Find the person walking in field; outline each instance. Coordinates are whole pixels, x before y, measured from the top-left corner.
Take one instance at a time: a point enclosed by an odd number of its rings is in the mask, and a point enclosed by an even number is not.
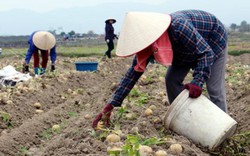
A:
[[[49,32],[45,31],[36,31],[31,34],[28,40],[29,48],[26,54],[25,61],[23,69],[24,74],[25,73],[29,72],[29,66],[30,60],[33,54],[34,62],[34,71],[35,75],[41,75],[45,73],[46,71],[48,60],[49,55],[50,55],[51,63],[51,71],[54,71],[55,69],[55,63],[57,55],[56,52],[56,45],[55,47],[56,41],[54,35]],[[42,60],[41,65],[41,69],[40,67],[40,63],[39,50]]]
[[[100,120],[105,120],[105,125],[108,126],[110,121],[110,116],[114,107],[120,107],[123,101],[145,70],[148,63],[151,58],[155,59],[159,63],[168,67],[165,78],[166,88],[169,102],[172,103],[177,96],[181,93],[183,89],[189,89],[189,98],[196,98],[200,96],[202,92],[203,85],[206,84],[208,93],[211,101],[226,113],[227,111],[226,95],[225,86],[225,67],[227,52],[227,32],[221,21],[211,14],[207,12],[198,10],[185,10],[169,14],[138,12],[133,12],[127,13],[124,23],[122,27],[117,47],[116,53],[118,56],[125,57],[135,55],[132,65],[120,82],[113,94],[112,97],[102,110],[102,112],[97,115],[92,124],[92,128],[96,128],[97,124]],[[183,84],[184,79],[191,69],[193,72],[193,78],[191,82],[186,84]]]
[[[105,51],[105,56],[108,56],[106,57],[111,58],[111,52],[114,48],[114,44],[113,40],[116,38],[118,39],[117,35],[115,34],[114,33],[114,28],[112,24],[113,24],[117,21],[116,20],[112,18],[108,18],[105,22],[106,23],[105,30],[105,40],[107,44],[108,48],[106,52]]]

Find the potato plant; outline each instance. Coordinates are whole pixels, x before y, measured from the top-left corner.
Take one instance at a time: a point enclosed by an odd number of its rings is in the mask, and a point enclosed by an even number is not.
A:
[[[2,120],[3,121],[4,121],[7,126],[10,127],[12,126],[11,119],[11,115],[10,114],[6,112],[0,111],[0,117]]]
[[[233,135],[232,137],[228,139],[219,147],[214,151],[210,152],[215,155],[222,155],[220,154],[231,156],[245,156],[245,148],[249,147],[250,145],[250,131],[245,131],[247,132],[241,132],[243,133]]]
[[[138,134],[135,135],[127,134],[127,138],[123,147],[122,154],[132,156],[132,155],[139,156],[143,153],[151,153],[153,152],[150,146],[159,144],[163,144],[167,142],[164,139],[152,137],[150,138],[142,139],[142,137]]]

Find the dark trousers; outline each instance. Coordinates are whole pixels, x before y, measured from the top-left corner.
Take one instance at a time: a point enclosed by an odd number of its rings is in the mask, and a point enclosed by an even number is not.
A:
[[[114,48],[114,45],[113,40],[109,40],[109,42],[107,42],[108,49],[105,54],[106,56],[107,54],[108,58],[111,58],[111,52]]]
[[[225,87],[225,69],[227,54],[227,49],[224,50],[224,51],[214,63],[211,68],[211,75],[206,82],[207,90],[211,101],[216,105],[222,110],[225,112],[227,112],[226,92]],[[190,68],[186,66],[180,67],[174,66],[170,66],[167,71],[166,77],[165,77],[167,93],[168,95],[169,102],[172,103],[177,96],[182,92],[183,88],[183,83],[184,79],[189,72]]]

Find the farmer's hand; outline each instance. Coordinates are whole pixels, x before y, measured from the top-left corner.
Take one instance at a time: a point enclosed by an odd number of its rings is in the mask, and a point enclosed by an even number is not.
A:
[[[200,96],[202,92],[202,88],[197,85],[189,83],[184,85],[184,89],[188,89],[189,91],[189,97],[194,98],[196,98]]]
[[[107,39],[106,42],[109,43],[109,39]]]
[[[55,65],[53,63],[51,66],[51,72],[54,72],[55,70]]]
[[[118,41],[118,36],[116,35],[115,36],[115,37]]]
[[[95,119],[92,124],[92,128],[94,128],[94,130],[97,126],[98,122],[102,120],[103,118],[106,127],[107,127],[109,126],[111,113],[114,107],[110,104],[105,104],[107,105],[103,108],[102,113],[99,113],[95,118]]]
[[[22,72],[24,73],[28,73],[29,71],[29,65],[25,63],[24,62]]]

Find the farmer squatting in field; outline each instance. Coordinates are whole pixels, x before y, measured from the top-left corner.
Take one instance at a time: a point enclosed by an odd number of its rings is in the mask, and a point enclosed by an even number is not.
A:
[[[172,103],[177,96],[181,93],[183,89],[188,89],[190,98],[196,98],[201,95],[203,86],[206,83],[208,93],[211,101],[224,111],[227,112],[227,108],[225,86],[225,67],[227,52],[227,33],[222,23],[212,14],[198,10],[186,10],[169,14],[133,12],[127,13],[124,23],[122,27],[117,47],[116,53],[118,56],[125,57],[135,55],[132,65],[120,82],[112,97],[101,113],[98,114],[93,122],[92,126],[94,129],[102,118],[106,119],[104,125],[109,126],[110,117],[113,107],[120,107],[123,101],[145,70],[150,59],[153,58],[159,63],[163,65],[169,66],[165,77],[166,87],[169,102]],[[193,79],[190,83],[183,85],[183,81],[191,68],[193,71]]]
[[[51,71],[54,71],[55,69],[55,63],[57,55],[56,52],[56,45],[55,47],[56,41],[54,35],[49,32],[45,31],[37,31],[32,33],[28,40],[29,48],[26,54],[25,61],[23,69],[23,72],[29,72],[29,66],[30,60],[33,54],[34,62],[34,69],[35,75],[41,75],[45,73],[46,71],[48,59],[48,55],[50,54],[51,62],[52,63],[51,67]],[[42,60],[41,65],[41,69],[40,67],[39,54],[39,50],[41,53]]]
[[[105,40],[107,44],[108,48],[109,49],[105,52],[105,56],[108,56],[106,57],[111,58],[111,52],[114,48],[114,44],[113,41],[116,37],[117,40],[118,38],[116,34],[114,34],[114,27],[111,25],[113,24],[117,21],[116,20],[112,18],[108,18],[105,22],[106,23],[105,28]]]

